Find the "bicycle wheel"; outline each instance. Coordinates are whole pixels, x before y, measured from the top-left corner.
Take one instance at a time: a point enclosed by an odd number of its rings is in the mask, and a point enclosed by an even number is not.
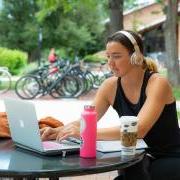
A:
[[[74,67],[76,68],[71,69],[70,73],[73,77],[77,79],[79,88],[78,92],[73,96],[76,97],[77,97],[81,95],[85,92],[87,91],[88,87],[88,86],[84,72],[78,67]]]
[[[78,97],[84,93],[86,91],[87,87],[86,80],[84,74],[81,73],[83,72],[78,71],[80,72],[75,72],[77,73],[73,75],[74,79],[77,81],[78,85],[76,86],[78,89],[78,90],[74,95],[74,97]]]
[[[95,75],[93,87],[95,89],[99,88],[99,87],[106,78],[104,75],[98,74],[96,75]]]
[[[86,93],[88,92],[93,88],[94,80],[95,82],[93,74],[89,71],[88,70],[84,73],[85,77],[87,86],[85,94]]]
[[[8,91],[10,89],[11,85],[11,76],[9,72],[5,70],[0,70],[0,93],[4,93]]]
[[[34,98],[39,94],[41,86],[40,85],[40,84],[35,76],[29,75],[27,75],[22,77],[16,82],[15,87],[15,91],[18,96],[23,99],[32,99]]]
[[[58,82],[57,83],[54,89],[51,90],[50,95],[55,98],[70,98],[74,97],[77,93],[79,89],[78,82],[76,78],[71,75],[67,75],[64,77]]]
[[[68,75],[63,79],[62,83],[62,87],[65,97],[69,98],[76,97],[78,96],[79,90],[79,82],[77,77],[73,77],[72,75]]]

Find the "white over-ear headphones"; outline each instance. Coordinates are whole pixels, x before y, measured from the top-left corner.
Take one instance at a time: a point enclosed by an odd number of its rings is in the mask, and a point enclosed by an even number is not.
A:
[[[130,60],[131,64],[138,65],[142,65],[144,60],[144,57],[140,50],[136,40],[133,36],[133,35],[126,31],[118,31],[114,34],[116,34],[120,33],[124,35],[130,40],[134,47],[134,51],[135,50],[131,56]]]

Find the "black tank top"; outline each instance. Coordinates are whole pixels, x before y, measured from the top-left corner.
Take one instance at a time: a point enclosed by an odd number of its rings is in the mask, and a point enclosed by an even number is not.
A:
[[[166,104],[159,118],[144,138],[145,141],[149,147],[157,151],[163,151],[172,147],[175,147],[180,146],[180,132],[178,124],[178,120],[176,110],[176,102],[171,103],[167,105]],[[113,106],[113,107],[117,112],[120,117],[123,116],[128,115],[137,116],[144,103],[146,99],[146,95],[145,92],[148,81],[150,77],[153,73],[148,71],[146,71],[144,75],[143,83],[141,89],[140,96],[139,100],[137,104],[132,104],[126,97],[121,85],[121,80],[122,79],[118,78],[117,83],[117,89],[115,99]]]

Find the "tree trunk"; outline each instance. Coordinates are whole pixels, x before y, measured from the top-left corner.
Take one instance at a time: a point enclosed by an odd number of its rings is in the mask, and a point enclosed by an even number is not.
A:
[[[123,29],[123,0],[109,0],[109,4],[110,16],[110,33],[113,33],[119,30]]]
[[[178,54],[177,33],[176,29],[177,27],[177,13],[178,1],[176,0],[168,0],[167,10],[166,15],[166,19],[164,31],[165,33],[165,43],[168,60],[167,62],[168,78],[172,84],[172,85],[177,86],[179,86],[180,84],[180,75],[178,58]]]

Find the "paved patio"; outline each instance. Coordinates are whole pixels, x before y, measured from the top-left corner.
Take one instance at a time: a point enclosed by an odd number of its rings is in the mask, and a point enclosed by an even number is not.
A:
[[[51,116],[62,121],[65,124],[78,119],[83,109],[83,106],[87,104],[91,104],[95,91],[92,91],[86,95],[82,96],[78,99],[53,99],[49,96],[43,97],[33,100],[28,100],[35,104],[36,110],[37,115],[38,119],[48,116]],[[114,111],[112,107],[111,106],[107,112],[98,123],[98,127],[107,127],[114,126],[119,124],[118,117],[117,113]],[[19,99],[15,93],[13,92],[15,91],[11,91],[4,94],[0,95],[0,112],[1,112],[5,111],[5,108],[3,100],[4,98],[9,97],[15,98]]]

